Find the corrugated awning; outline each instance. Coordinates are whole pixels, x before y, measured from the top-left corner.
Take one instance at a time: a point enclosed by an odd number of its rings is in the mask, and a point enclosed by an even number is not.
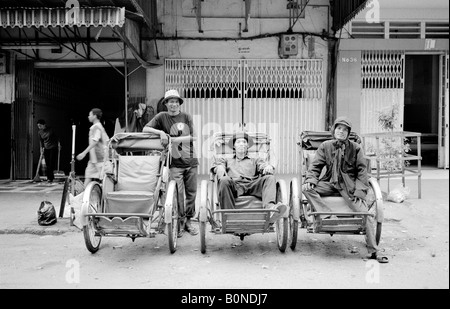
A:
[[[88,27],[92,26],[96,27],[100,26],[104,27],[108,26],[112,27],[117,26],[122,27],[125,22],[125,8],[113,7],[76,7],[72,8],[4,8],[0,9],[0,24],[3,28],[12,27],[10,28],[19,27],[19,28],[26,27],[45,27],[84,26]]]
[[[333,31],[337,31],[343,28],[345,24],[346,24],[352,19],[361,11],[366,7],[368,0],[335,0],[332,2],[333,14]]]

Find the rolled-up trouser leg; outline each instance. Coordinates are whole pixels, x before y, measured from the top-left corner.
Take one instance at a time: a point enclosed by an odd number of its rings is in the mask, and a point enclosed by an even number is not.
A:
[[[185,169],[183,168],[171,167],[170,170],[170,180],[174,180],[177,184],[178,190],[178,196],[177,194],[178,202],[178,208],[179,218],[180,222],[184,222],[186,217],[185,204],[185,194],[184,173]]]
[[[184,175],[185,195],[185,214],[187,219],[191,219],[195,214],[195,203],[197,191],[197,167],[190,167],[192,168],[187,168]]]
[[[245,193],[245,194],[255,196],[262,199],[263,205],[265,209],[270,204],[276,204],[276,179],[274,175],[266,175],[257,179],[249,184]]]
[[[322,200],[321,196],[328,196],[338,192],[329,182],[319,181],[314,189],[308,191],[304,190],[301,192],[304,194],[308,201],[314,208],[318,212],[332,212],[332,209],[327,206]]]
[[[375,216],[366,216],[365,223],[366,232],[365,236],[367,248],[369,254],[375,253],[378,251],[378,247],[376,243],[376,231],[377,221]],[[370,211],[365,203],[361,203],[359,204],[352,201],[345,190],[340,191],[343,198],[344,198],[351,209],[356,212],[369,212],[375,214],[376,210],[374,206]]]
[[[222,209],[234,209],[235,207],[235,199],[238,195],[235,182],[228,176],[223,176],[218,182],[218,198],[221,210]]]

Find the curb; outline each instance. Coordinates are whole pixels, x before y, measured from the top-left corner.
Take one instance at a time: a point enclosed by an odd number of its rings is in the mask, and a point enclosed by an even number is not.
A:
[[[68,219],[66,223],[63,219],[59,219],[56,225],[50,226],[40,226],[36,224],[31,226],[23,225],[12,226],[0,229],[0,234],[24,234],[45,235],[60,235],[69,232],[79,232],[80,230],[75,226],[71,227],[69,224]],[[63,227],[63,224],[58,225],[59,222],[64,222],[64,225],[68,225]]]

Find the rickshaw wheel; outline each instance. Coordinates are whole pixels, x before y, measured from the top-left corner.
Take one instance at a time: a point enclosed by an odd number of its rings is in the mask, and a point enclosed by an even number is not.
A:
[[[60,206],[59,218],[63,218],[64,214],[64,210],[66,205],[69,205],[69,193],[71,193],[73,185],[74,187],[74,194],[75,196],[79,194],[84,191],[84,185],[82,181],[80,180],[81,179],[70,177],[71,176],[67,177],[64,183],[62,196]]]
[[[289,216],[289,224],[290,246],[291,250],[295,250],[297,244],[298,234],[298,220],[295,220],[294,213],[294,211],[300,212],[299,196],[298,189],[298,182],[296,178],[294,178],[291,183],[289,203],[290,208],[289,206],[290,211]]]
[[[166,208],[169,202],[172,206],[171,217],[171,222],[166,224],[168,237],[169,247],[171,254],[175,253],[177,248],[178,226],[178,190],[175,181],[172,181],[169,183],[169,187],[167,191],[166,204]]]
[[[96,235],[95,221],[99,219],[91,216],[86,217],[87,223],[83,228],[83,232],[84,236],[85,244],[88,250],[92,253],[94,253],[98,251],[102,239],[101,235]],[[92,185],[88,187],[87,192],[84,193],[89,195],[88,213],[98,213],[98,210],[101,209],[102,192],[101,187],[97,184]]]
[[[291,234],[290,241],[290,246],[291,250],[295,250],[297,244],[298,230],[298,221],[294,220],[293,217],[290,217],[289,227],[290,229],[290,236]]]
[[[203,254],[206,253],[206,222],[199,222],[200,232],[201,249],[201,253]]]
[[[281,252],[285,252],[287,245],[288,241],[289,225],[288,217],[283,217],[278,220],[275,223],[278,247]],[[284,180],[279,180],[277,183],[277,202],[280,202],[288,206],[288,200],[287,189],[286,184]]]
[[[287,246],[288,238],[288,218],[281,218],[275,223],[276,225],[276,229],[277,241],[278,247],[281,252],[285,252]]]
[[[382,223],[381,222],[377,222],[376,231],[376,243],[378,246],[381,238],[382,227]]]
[[[200,215],[199,225],[200,229],[200,242],[201,252],[202,254],[206,253],[206,228],[207,214],[209,206],[208,187],[208,181],[204,180],[203,180],[201,184],[201,193],[200,198],[201,196]]]

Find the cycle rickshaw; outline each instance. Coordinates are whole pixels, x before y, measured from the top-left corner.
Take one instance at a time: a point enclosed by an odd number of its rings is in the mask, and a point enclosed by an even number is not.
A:
[[[378,245],[381,237],[383,217],[383,202],[382,193],[377,180],[369,176],[369,189],[366,200],[370,210],[366,212],[354,212],[340,195],[322,197],[323,202],[334,211],[329,213],[316,211],[301,192],[303,179],[316,151],[322,142],[333,139],[331,132],[323,131],[302,131],[300,135],[298,144],[300,152],[300,177],[292,179],[290,186],[290,193],[289,202],[290,208],[289,221],[290,227],[289,232],[290,246],[293,251],[296,248],[299,228],[305,228],[308,233],[317,233],[334,235],[335,234],[366,235],[366,229],[365,224],[368,215],[376,218],[375,240]],[[351,132],[348,139],[361,144],[361,139],[356,133]],[[334,215],[334,219],[322,219],[323,215]],[[368,162],[368,168],[370,168],[370,162]]]
[[[209,221],[211,228],[211,232],[215,234],[231,234],[237,236],[242,240],[247,236],[258,233],[267,233],[276,232],[278,249],[282,252],[286,250],[288,239],[288,209],[274,224],[270,224],[270,217],[272,212],[276,212],[276,210],[263,209],[262,200],[254,196],[241,196],[236,199],[235,209],[224,209],[219,205],[218,196],[218,180],[216,174],[210,173],[210,179],[201,181],[201,199],[200,204],[199,219],[201,250],[202,254],[206,252],[206,226]],[[248,150],[248,157],[260,157],[269,162],[270,158],[270,139],[268,135],[264,133],[246,133],[253,139],[254,143]],[[229,140],[233,137],[233,133],[216,133],[213,137],[212,151],[215,157],[233,157],[233,150],[228,144]],[[288,201],[287,188],[284,180],[277,180],[277,185],[276,202],[280,202],[288,206]]]
[[[105,166],[110,165],[111,170],[107,171],[101,182],[93,181],[88,184],[84,192],[81,210],[81,220],[86,247],[92,253],[98,251],[102,237],[129,237],[133,241],[139,237],[155,238],[157,234],[167,233],[170,252],[174,254],[176,250],[178,230],[178,215],[177,186],[174,180],[169,182],[170,140],[168,147],[162,147],[159,136],[148,133],[118,133],[111,138],[108,146],[109,160],[105,161]]]

